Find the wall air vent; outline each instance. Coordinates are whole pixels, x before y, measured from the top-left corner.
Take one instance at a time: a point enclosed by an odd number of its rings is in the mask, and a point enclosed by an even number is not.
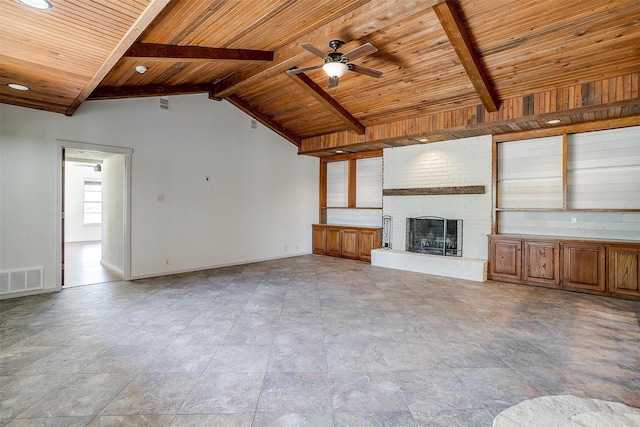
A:
[[[166,97],[161,97],[160,100],[160,108],[161,110],[170,111],[170,98]]]
[[[34,290],[43,289],[43,267],[14,270],[0,271],[0,295]]]

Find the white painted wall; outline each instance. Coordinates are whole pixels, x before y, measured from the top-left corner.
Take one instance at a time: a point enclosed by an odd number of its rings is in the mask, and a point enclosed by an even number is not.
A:
[[[262,126],[252,130],[249,117],[227,103],[210,101],[205,94],[171,97],[171,112],[160,110],[158,98],[85,102],[73,117],[0,104],[0,270],[39,266],[44,266],[45,290],[56,289],[56,205],[56,139],[132,148],[131,230],[132,236],[131,273],[135,278],[311,253],[311,224],[317,222],[318,202],[318,159],[298,155],[296,147]],[[158,194],[164,194],[164,203],[155,202]],[[164,266],[165,257],[170,259],[170,266]]]
[[[101,262],[105,265],[121,273],[124,273],[124,215],[125,173],[125,157],[121,154],[115,154],[109,158],[104,160],[102,167],[102,185],[103,205],[101,255]]]
[[[65,242],[74,242],[97,241],[101,240],[101,227],[99,224],[91,225],[83,225],[83,191],[84,181],[88,179],[101,181],[102,176],[100,172],[95,172],[93,167],[80,166],[75,162],[67,162],[65,169],[65,231],[64,236]]]

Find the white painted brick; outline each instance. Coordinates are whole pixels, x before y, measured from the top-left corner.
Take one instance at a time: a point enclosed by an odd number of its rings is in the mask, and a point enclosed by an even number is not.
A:
[[[403,251],[383,249],[378,249],[371,252],[372,257],[371,264],[376,266],[450,277],[475,281],[483,282],[487,280],[487,261],[475,259],[452,257],[446,257],[412,253]]]
[[[429,215],[463,220],[463,257],[482,263],[488,259],[488,243],[486,235],[491,232],[492,210],[492,144],[490,135],[458,140],[384,150],[383,161],[383,189],[455,186],[484,185],[486,193],[482,195],[406,196],[384,196],[383,201],[383,214],[393,216],[392,245],[393,249],[405,254],[415,255],[404,251],[406,235],[406,218]],[[439,261],[430,261],[430,273],[453,277],[461,271],[466,271],[459,261],[451,261],[446,257]],[[420,271],[410,261],[402,261],[402,254],[390,257],[399,266],[385,265],[394,268],[410,268],[414,271]],[[485,277],[475,271],[473,281],[479,277]]]

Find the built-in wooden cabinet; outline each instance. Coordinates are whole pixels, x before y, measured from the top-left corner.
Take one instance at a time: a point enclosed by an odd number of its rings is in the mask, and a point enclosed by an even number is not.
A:
[[[595,291],[600,292],[605,292],[605,245],[594,243],[580,243],[568,242],[563,244],[564,264],[563,284],[566,289]]]
[[[607,264],[609,292],[616,295],[621,296],[640,298],[640,246],[613,246],[607,248],[608,258]]]
[[[341,256],[346,258],[358,259],[358,230],[355,228],[347,227],[341,229]]]
[[[326,254],[326,227],[312,227],[312,253],[319,253]]]
[[[636,299],[640,299],[640,243],[631,242],[569,239],[555,237],[512,235],[490,235],[489,240],[489,279],[508,282],[553,287],[562,289]]]
[[[524,268],[523,273],[523,281],[529,283],[533,283],[545,286],[554,287],[558,287],[561,281],[560,270],[560,244],[556,242],[523,241],[522,244],[524,248],[523,261]]]
[[[381,244],[381,229],[368,229],[362,228],[358,230],[358,258],[365,261],[371,261],[371,251],[374,249],[380,248]]]
[[[381,246],[382,227],[376,226],[382,222],[382,150],[345,154],[320,158],[319,223],[312,225],[312,253],[366,261],[371,261],[371,251]],[[350,224],[366,224],[364,225],[348,225]]]
[[[371,257],[371,250],[379,248],[381,243],[381,228],[377,227],[368,227],[346,226],[319,224],[313,224],[312,231],[313,240],[312,245],[314,254],[319,254],[354,259],[366,261],[370,261]]]
[[[325,254],[332,256],[341,256],[342,252],[341,237],[341,228],[339,227],[331,226],[326,228],[326,245],[325,243],[326,250]]]
[[[521,270],[522,262],[521,254],[522,242],[518,240],[494,238],[490,240],[490,266],[490,275],[497,280],[501,279],[511,281],[519,282],[523,279]]]

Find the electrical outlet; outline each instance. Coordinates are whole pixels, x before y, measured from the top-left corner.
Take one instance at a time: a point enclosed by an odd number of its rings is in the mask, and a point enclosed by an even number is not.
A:
[[[157,202],[164,202],[164,194],[157,194]]]
[[[168,258],[167,257],[164,261],[164,265],[166,266],[170,265],[170,259]]]
[[[288,250],[288,249],[287,245],[284,245],[284,251],[287,252]]]
[[[573,224],[577,223],[577,217],[572,216],[571,219],[571,223]]]

